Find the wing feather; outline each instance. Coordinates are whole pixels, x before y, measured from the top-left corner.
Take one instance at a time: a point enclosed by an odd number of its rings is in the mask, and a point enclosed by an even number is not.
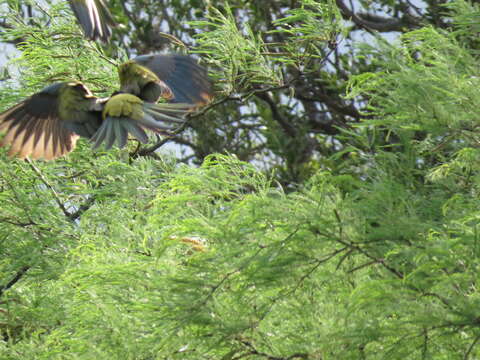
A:
[[[212,96],[212,87],[205,69],[198,64],[195,59],[189,56],[176,54],[168,55],[145,55],[137,57],[132,60],[150,70],[166,85],[170,88],[173,98],[166,98],[167,101],[179,103],[204,104],[211,100]],[[165,92],[164,97],[168,96],[168,92]]]
[[[58,97],[54,94],[41,92],[34,95],[0,114],[0,134],[4,134],[0,141],[0,146],[9,146],[9,155],[24,158],[28,156],[34,159],[43,158],[49,160],[64,155],[73,150],[78,136],[74,133],[64,127],[58,113]]]
[[[96,40],[99,39],[104,42],[108,41],[112,34],[110,26],[111,27],[117,26],[116,25],[104,1],[102,0],[70,0],[69,2],[72,10],[74,13],[86,37],[92,40]]]

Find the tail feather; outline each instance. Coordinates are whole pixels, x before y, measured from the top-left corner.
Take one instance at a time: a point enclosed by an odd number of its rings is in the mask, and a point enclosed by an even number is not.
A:
[[[119,148],[122,148],[126,145],[128,137],[128,133],[132,134],[138,140],[143,143],[148,143],[148,137],[144,130],[129,118],[121,117],[123,118],[111,117],[107,117],[91,139],[93,143],[93,148],[98,148],[105,141],[105,149],[110,149],[116,141]]]
[[[116,123],[115,121],[114,131],[115,137],[117,141],[119,148],[123,148],[126,144],[127,143],[128,133],[124,126],[122,126],[123,121],[117,121]]]
[[[115,130],[114,132],[115,124],[117,122],[113,121],[111,123],[110,121],[108,125],[106,128],[105,143],[105,147],[107,150],[111,148],[115,141]]]
[[[129,133],[142,143],[147,143],[149,139],[144,129],[148,129],[157,132],[168,132],[173,130],[186,121],[181,117],[191,110],[194,105],[188,104],[152,104],[144,103],[142,108],[143,110],[143,116],[133,119],[125,116],[117,117],[107,116],[91,139],[94,148],[98,148],[104,141],[106,149],[110,149],[115,142],[122,149],[126,144]]]
[[[156,111],[162,111],[174,113],[182,113],[184,114],[190,111],[197,106],[195,104],[187,103],[162,103],[156,104],[150,103],[146,103],[145,102],[144,107],[150,108]]]
[[[174,129],[175,129],[176,125],[172,125],[165,122],[170,117],[166,116],[166,117],[162,115],[159,120],[159,115],[153,115],[153,116],[148,113],[144,113],[144,114],[143,118],[139,120],[139,123],[145,127],[146,127],[152,130],[159,130],[170,131]],[[171,120],[170,123],[174,122],[174,124],[178,124],[178,123],[175,118],[175,120]]]
[[[185,120],[178,116],[182,116],[189,112],[195,106],[190,104],[152,104],[144,103],[144,109],[145,113],[149,115],[155,119],[155,121],[164,121],[173,123],[178,124],[183,124]],[[172,105],[181,105],[179,106],[170,106]]]
[[[95,133],[90,140],[94,143],[93,148],[95,149],[99,147],[102,142],[103,142],[106,136],[107,127],[111,125],[109,125],[108,117],[101,125]]]
[[[124,128],[138,140],[145,145],[148,141],[148,137],[144,130],[139,126],[137,124],[133,123],[130,121],[125,121],[124,124]]]

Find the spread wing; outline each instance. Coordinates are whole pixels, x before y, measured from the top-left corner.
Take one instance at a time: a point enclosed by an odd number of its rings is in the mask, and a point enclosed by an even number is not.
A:
[[[105,0],[70,0],[69,3],[75,15],[87,38],[94,40],[99,39],[104,42],[107,42],[112,35],[110,27],[115,26],[115,23],[104,1]]]
[[[64,155],[73,150],[78,136],[70,131],[63,127],[59,120],[57,111],[58,105],[58,100],[54,95],[38,93],[11,108],[0,115],[0,134],[6,133],[0,141],[0,146],[10,145],[9,155],[24,158],[28,156],[34,159],[43,158],[47,160],[53,159]]]
[[[207,75],[206,70],[198,64],[196,60],[188,56],[175,54],[169,55],[145,55],[136,57],[133,61],[151,70],[171,91],[173,98],[166,98],[171,102],[179,103],[204,104],[210,101],[212,97],[212,87]]]
[[[86,89],[80,83],[73,86],[62,83],[55,83],[0,114],[0,147],[9,146],[9,156],[15,156],[21,158],[29,157],[35,159],[42,158],[46,160],[55,159],[68,153],[74,149],[79,135],[90,137],[98,130],[101,120],[101,112],[89,111],[97,99],[93,97],[86,97]],[[68,99],[69,105],[61,104],[61,94],[66,88],[75,97]],[[62,105],[67,118],[62,118],[59,110]]]

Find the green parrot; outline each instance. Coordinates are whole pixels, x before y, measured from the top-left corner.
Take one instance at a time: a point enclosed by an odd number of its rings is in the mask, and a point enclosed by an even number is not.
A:
[[[172,102],[183,103],[190,103],[199,105],[203,105],[211,100],[211,85],[204,69],[192,58],[188,56],[176,54],[168,55],[145,55],[139,56],[119,66],[118,70],[121,86],[121,92],[125,92],[133,94],[145,101],[152,102],[156,102],[161,97],[168,99]]]
[[[116,26],[116,25],[112,17],[104,0],[69,0],[69,4],[77,19],[86,37],[91,40],[95,40],[99,39],[103,42],[107,42],[112,35],[111,28]]]
[[[144,130],[150,130],[159,133],[168,133],[184,123],[183,116],[199,106],[207,103],[212,98],[212,89],[205,70],[193,58],[182,55],[151,55],[155,66],[146,63],[136,75],[129,74],[125,77],[120,77],[121,90],[110,97],[100,98],[94,96],[86,86],[77,81],[54,83],[0,114],[0,147],[10,146],[9,155],[21,158],[29,157],[35,159],[51,160],[67,154],[74,149],[77,139],[83,137],[90,139],[96,149],[103,142],[108,150],[116,142],[120,148],[125,147],[129,133],[143,144],[149,140]],[[150,94],[149,88],[155,88],[162,85],[161,96],[154,99]],[[157,69],[162,62],[166,62],[168,71],[161,73]],[[134,67],[132,60],[119,67],[119,72],[126,67]],[[165,98],[169,103],[156,103],[160,97]],[[143,80],[155,74],[154,80]]]

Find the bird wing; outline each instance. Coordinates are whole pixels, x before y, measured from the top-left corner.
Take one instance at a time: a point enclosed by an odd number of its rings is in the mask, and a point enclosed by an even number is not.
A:
[[[206,70],[198,64],[196,60],[189,56],[176,54],[168,55],[144,55],[134,58],[133,61],[149,69],[163,82],[167,85],[173,95],[173,98],[167,98],[168,101],[178,103],[188,103],[202,105],[208,103],[212,97],[212,87],[207,75]],[[170,92],[164,92],[168,95]]]
[[[4,133],[3,137],[0,141],[0,146],[10,145],[9,155],[24,158],[28,156],[34,159],[43,158],[47,160],[53,159],[61,156],[73,150],[78,136],[62,126],[59,120],[57,110],[57,97],[49,94],[38,93],[9,109],[0,115],[0,134]]]
[[[79,135],[90,138],[100,127],[101,119],[101,112],[93,109],[97,102],[97,98],[93,97],[88,90],[81,83],[57,83],[49,86],[0,114],[0,147],[10,146],[9,155],[21,158],[29,157],[35,159],[42,158],[46,160],[54,159],[71,152],[74,148]],[[66,100],[61,95],[67,86],[70,91],[74,91],[77,96]],[[63,117],[60,110],[63,106]]]
[[[107,42],[112,35],[110,27],[114,27],[116,25],[104,1],[102,0],[70,0],[69,3],[75,15],[87,38],[94,40],[99,39],[104,42]]]

